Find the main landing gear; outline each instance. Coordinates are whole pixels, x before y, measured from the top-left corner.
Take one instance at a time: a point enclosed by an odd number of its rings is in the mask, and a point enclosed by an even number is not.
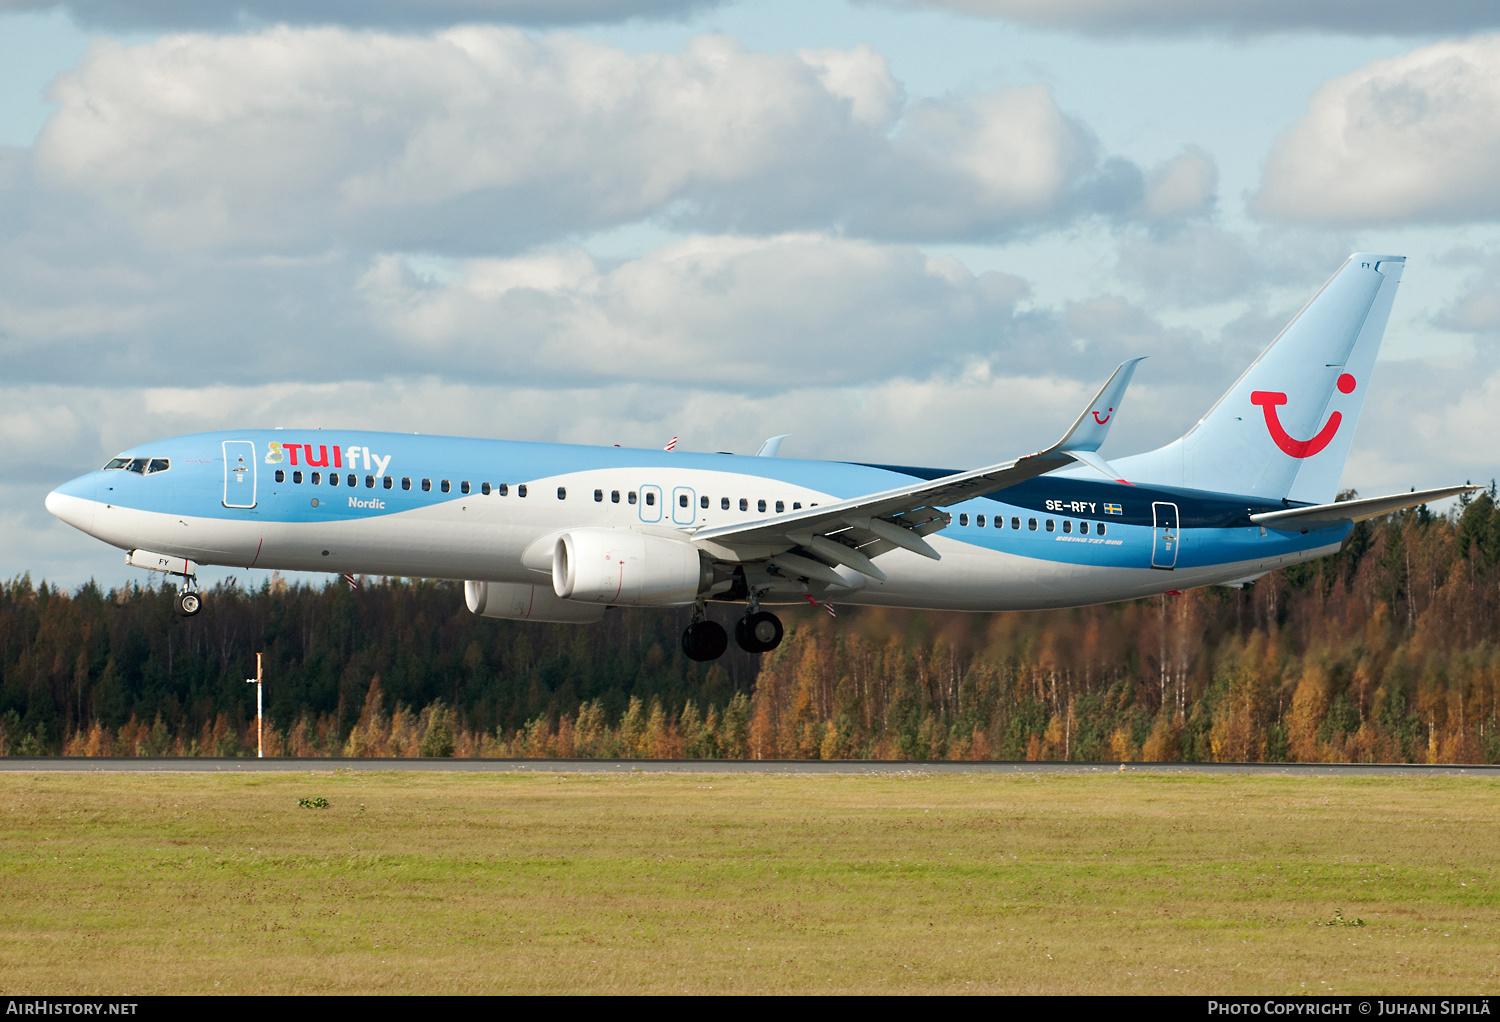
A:
[[[700,662],[712,661],[723,655],[727,648],[728,638],[725,629],[714,621],[702,620],[690,624],[682,634],[682,650],[689,659]]]
[[[685,655],[694,661],[703,662],[715,660],[724,654],[728,646],[728,637],[725,629],[715,622],[706,619],[706,608],[701,606],[695,611],[694,620],[682,634],[682,648]],[[784,635],[784,629],[779,619],[772,613],[752,609],[735,625],[735,637],[739,646],[747,652],[758,654],[771,651],[779,645]]]
[[[747,652],[757,654],[771,651],[779,646],[784,634],[783,624],[774,614],[763,611],[749,613],[736,624],[735,637],[739,646]]]

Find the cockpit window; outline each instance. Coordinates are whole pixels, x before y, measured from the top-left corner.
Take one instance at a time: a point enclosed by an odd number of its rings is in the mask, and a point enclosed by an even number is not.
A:
[[[118,457],[113,459],[105,466],[105,470],[126,470],[141,474],[152,474],[169,470],[170,466],[170,460],[165,458],[132,458]]]

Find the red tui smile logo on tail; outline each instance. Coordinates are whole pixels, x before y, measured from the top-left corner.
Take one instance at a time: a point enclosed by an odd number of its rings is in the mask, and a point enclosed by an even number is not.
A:
[[[1333,412],[1322,429],[1309,440],[1298,440],[1292,437],[1280,423],[1277,406],[1286,404],[1288,400],[1286,393],[1262,391],[1253,391],[1250,398],[1251,404],[1262,406],[1269,433],[1280,450],[1293,458],[1302,459],[1316,455],[1326,448],[1338,431],[1342,421],[1342,414],[1337,411]],[[1346,395],[1355,389],[1356,381],[1352,375],[1345,373],[1340,376],[1337,382],[1338,390]]]
[[[1113,409],[1111,406],[1108,410],[1109,414],[1105,414],[1103,418],[1100,417],[1100,413],[1096,410],[1092,412],[1092,414],[1096,421],[1096,423],[1102,425],[1107,423],[1112,416]]]

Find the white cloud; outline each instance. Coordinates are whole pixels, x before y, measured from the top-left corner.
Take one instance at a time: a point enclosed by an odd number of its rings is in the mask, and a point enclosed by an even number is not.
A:
[[[881,57],[868,48],[759,54],[724,36],[698,36],[680,53],[633,53],[565,34],[535,38],[515,29],[469,26],[424,36],[282,27],[241,36],[172,35],[135,47],[97,40],[76,70],[59,78],[49,95],[59,105],[36,144],[36,179],[55,195],[94,200],[89,213],[130,226],[157,247],[240,246],[280,248],[340,244],[379,248],[514,251],[563,235],[657,216],[687,229],[755,231],[842,227],[868,236],[898,238],[994,236],[1092,211],[1126,215],[1141,201],[1141,172],[1124,161],[1101,161],[1092,133],[1060,111],[1047,88],[1035,85],[908,105]]]
[[[1007,348],[1017,333],[1015,306],[1026,294],[1025,283],[994,271],[976,276],[953,261],[929,261],[914,249],[817,235],[784,235],[767,238],[700,236],[676,243],[606,270],[575,249],[504,259],[474,259],[457,264],[458,276],[444,284],[425,282],[410,272],[402,255],[380,256],[359,286],[374,324],[415,359],[465,366],[465,372],[480,378],[669,381],[737,390],[780,389],[788,385],[845,385],[954,367]]]
[[[1500,331],[1500,258],[1486,257],[1481,253],[1460,251],[1449,253],[1451,263],[1463,264],[1478,264],[1478,272],[1466,281],[1461,291],[1434,318],[1435,326],[1455,332],[1492,335]]]
[[[1116,274],[1123,280],[1142,288],[1152,301],[1182,308],[1236,301],[1262,302],[1268,289],[1293,288],[1292,300],[1305,301],[1348,255],[1352,241],[1320,232],[1275,228],[1246,233],[1226,229],[1209,221],[1173,225],[1167,230],[1132,230],[1121,233]]]
[[[0,11],[65,9],[84,25],[126,30],[148,28],[184,29],[233,28],[249,23],[330,24],[383,27],[424,27],[488,21],[518,24],[549,25],[618,21],[639,18],[680,17],[695,10],[715,6],[721,0],[319,0],[314,4],[301,0],[64,0],[0,0]]]
[[[1486,0],[1429,0],[1419,5],[1399,0],[1183,0],[883,0],[891,6],[940,8],[975,16],[1013,21],[1036,27],[1076,32],[1088,35],[1179,35],[1213,32],[1260,34],[1294,31],[1316,31],[1354,35],[1419,34],[1471,31],[1500,25],[1500,10]]]
[[[1276,142],[1268,158],[1254,208],[1260,215],[1281,220],[1331,224],[1449,223],[1500,218],[1500,191],[1493,185],[1500,172],[1500,36],[1484,36],[1427,46],[1398,57],[1376,61],[1321,86],[1312,97],[1307,114]]]
[[[1218,180],[1218,167],[1210,155],[1197,147],[1189,147],[1186,151],[1154,168],[1147,177],[1143,205],[1146,216],[1152,220],[1161,221],[1179,220],[1209,212],[1215,199]]]

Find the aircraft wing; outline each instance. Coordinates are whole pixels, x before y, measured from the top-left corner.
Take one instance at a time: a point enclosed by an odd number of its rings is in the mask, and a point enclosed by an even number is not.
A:
[[[1294,508],[1251,515],[1251,521],[1264,527],[1287,531],[1304,531],[1360,521],[1427,503],[1466,492],[1473,492],[1484,488],[1476,485],[1461,485],[1393,495]]]
[[[1072,463],[1082,462],[1117,479],[1117,474],[1097,454],[1140,358],[1122,363],[1060,441],[1045,450],[1011,461],[840,502],[808,508],[754,522],[697,530],[693,542],[730,561],[768,559],[787,572],[836,584],[846,584],[827,564],[840,564],[883,581],[885,576],[870,559],[899,547],[936,559],[938,554],[922,537],[947,526],[949,518],[940,508],[1005,488]]]

